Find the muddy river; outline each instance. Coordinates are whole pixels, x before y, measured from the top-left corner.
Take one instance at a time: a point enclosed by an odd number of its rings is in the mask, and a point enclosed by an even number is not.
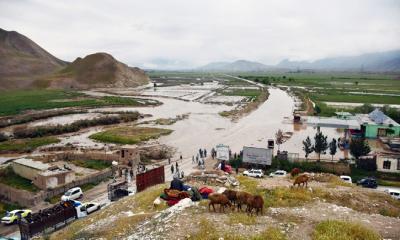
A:
[[[182,155],[185,158],[190,158],[195,155],[200,147],[210,149],[216,145],[222,143],[230,146],[232,152],[239,152],[244,146],[267,147],[267,140],[274,137],[277,130],[281,129],[285,132],[294,132],[293,136],[280,147],[281,150],[286,150],[292,153],[299,153],[300,157],[304,157],[302,146],[302,141],[308,136],[313,137],[316,132],[316,128],[304,125],[294,125],[290,121],[295,104],[295,100],[286,92],[277,88],[269,88],[270,98],[257,109],[248,115],[234,122],[227,118],[221,117],[218,113],[224,110],[229,110],[234,107],[220,104],[206,104],[194,101],[184,101],[176,99],[157,97],[146,97],[162,101],[163,105],[152,107],[139,108],[129,107],[120,107],[93,109],[89,114],[81,114],[80,118],[84,119],[98,111],[138,111],[144,114],[152,114],[153,116],[143,120],[148,120],[160,118],[171,118],[177,115],[189,113],[189,118],[184,120],[179,121],[172,125],[160,127],[173,129],[174,132],[157,140],[158,142],[175,147],[177,151],[176,156]],[[91,134],[101,131],[103,127],[97,127],[82,132],[69,135],[62,139],[61,144],[69,143],[77,146],[88,147],[103,147],[104,145],[93,141],[88,138]],[[329,140],[343,136],[343,133],[333,128],[321,128],[322,132],[327,135]],[[64,116],[53,118],[45,123],[52,123],[57,122],[57,118],[62,122],[66,122]],[[347,154],[339,150],[335,157],[337,159],[341,157],[347,156]],[[331,155],[322,155],[322,158],[330,159]],[[39,122],[34,124],[42,125]],[[90,94],[97,94],[93,92]]]

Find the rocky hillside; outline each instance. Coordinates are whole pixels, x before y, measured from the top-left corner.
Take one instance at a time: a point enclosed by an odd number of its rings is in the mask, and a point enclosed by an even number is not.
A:
[[[33,78],[54,72],[64,67],[67,63],[53,56],[34,42],[25,36],[15,31],[7,31],[0,28],[0,88],[14,88],[25,87],[31,84]]]
[[[118,61],[112,56],[106,53],[94,53],[96,54],[91,54],[83,58],[78,58],[66,67],[47,79],[47,85],[52,88],[76,88],[80,89],[96,87],[134,87],[148,83],[149,79],[143,70],[136,68],[132,68]]]

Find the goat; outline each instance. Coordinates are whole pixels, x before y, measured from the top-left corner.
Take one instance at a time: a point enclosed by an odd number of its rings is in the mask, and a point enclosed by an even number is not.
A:
[[[232,207],[232,205],[228,198],[223,194],[217,193],[213,193],[209,195],[208,198],[210,201],[208,206],[209,210],[210,211],[211,211],[210,207],[212,204],[214,211],[216,213],[215,206],[213,205],[218,204],[220,205],[220,213],[221,211],[225,212],[225,206],[227,205],[230,207]]]
[[[260,211],[261,216],[263,213],[263,211],[264,201],[262,197],[263,196],[257,195],[253,196],[252,196],[247,199],[247,212],[252,215],[252,210],[254,209],[256,210],[256,214],[257,216]]]
[[[247,199],[253,196],[251,194],[246,192],[238,191],[236,194],[236,198],[237,208],[238,212],[240,210],[241,212],[242,208],[242,205],[245,204],[247,205]]]
[[[301,175],[297,177],[296,178],[293,184],[294,187],[297,184],[299,188],[301,183],[303,187],[305,184],[305,187],[307,187],[309,179],[309,176],[305,174]]]

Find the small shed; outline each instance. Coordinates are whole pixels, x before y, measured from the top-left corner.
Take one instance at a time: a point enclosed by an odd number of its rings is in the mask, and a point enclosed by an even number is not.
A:
[[[39,173],[45,171],[51,167],[51,165],[30,159],[26,158],[19,158],[21,159],[14,160],[12,163],[12,167],[14,172],[22,177],[27,178],[25,179],[33,180],[37,177]]]

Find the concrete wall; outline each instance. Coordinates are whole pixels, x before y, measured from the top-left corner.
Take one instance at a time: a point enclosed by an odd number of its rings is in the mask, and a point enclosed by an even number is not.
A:
[[[30,180],[34,180],[40,171],[40,170],[25,166],[26,165],[22,165],[15,162],[12,163],[12,167],[14,171],[14,172],[22,177],[23,177]]]
[[[0,183],[0,196],[2,199],[2,201],[13,203],[18,203],[19,205],[27,207],[36,205],[43,201],[45,194],[42,192],[35,193],[24,190],[16,189],[7,185]]]
[[[370,124],[366,125],[365,133],[365,137],[370,138],[377,138],[378,136],[378,129],[389,129],[390,127],[384,125],[368,125]],[[395,132],[393,135],[395,136],[399,136],[400,132],[400,127],[391,127]]]
[[[400,156],[378,156],[377,159],[377,170],[381,172],[400,173],[400,169],[399,162]],[[390,163],[390,168],[388,169],[383,168],[384,163],[385,161],[389,161]]]

